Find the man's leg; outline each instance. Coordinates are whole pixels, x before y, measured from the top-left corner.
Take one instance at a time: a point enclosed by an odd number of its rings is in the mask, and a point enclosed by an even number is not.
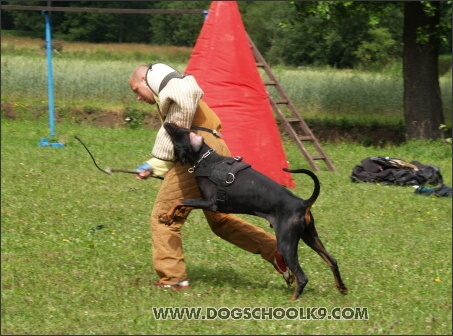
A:
[[[181,228],[190,212],[187,212],[180,217],[176,218],[173,224],[169,226],[158,221],[159,215],[169,211],[175,201],[182,198],[187,198],[198,197],[199,192],[194,178],[187,173],[188,166],[183,166],[177,163],[167,174],[163,181],[155,200],[151,216],[151,230],[153,257],[153,265],[159,277],[159,283],[164,284],[175,284],[187,279],[187,274],[182,245]]]
[[[262,258],[273,264],[275,254],[277,251],[277,244],[275,235],[267,232],[261,228],[254,225],[234,215],[216,212],[204,211],[204,213],[211,228],[214,233],[221,238],[253,254],[260,254]]]
[[[283,258],[278,251],[276,239],[275,235],[269,233],[258,227],[253,225],[246,221],[234,215],[215,212],[204,211],[206,217],[212,231],[221,238],[243,249],[254,254],[260,254],[262,258],[270,262],[275,269],[282,275],[287,285],[291,285],[294,280],[294,276],[287,266]]]

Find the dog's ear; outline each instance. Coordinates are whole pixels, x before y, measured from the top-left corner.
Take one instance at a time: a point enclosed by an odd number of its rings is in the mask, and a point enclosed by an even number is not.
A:
[[[204,142],[203,138],[199,135],[193,132],[190,132],[189,135],[189,139],[191,147],[194,152],[199,152],[202,147]]]
[[[176,125],[171,123],[165,122],[164,122],[163,126],[164,128],[170,136],[171,138],[173,134],[174,134],[177,129]]]

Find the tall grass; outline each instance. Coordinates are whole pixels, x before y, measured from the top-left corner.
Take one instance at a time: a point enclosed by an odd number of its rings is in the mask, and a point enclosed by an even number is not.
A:
[[[403,90],[402,79],[388,74],[370,73],[354,71],[327,69],[320,69],[309,69],[281,70],[277,72],[278,76],[285,90],[290,96],[295,104],[303,107],[303,111],[319,115],[326,113],[337,115],[395,115],[402,116],[402,104]]]
[[[98,101],[108,105],[110,101],[114,105],[134,98],[128,85],[128,80],[131,72],[139,63],[132,61],[88,61],[84,59],[55,59],[53,64],[54,93],[56,101],[76,102],[83,101]],[[19,56],[2,57],[2,96],[22,96],[47,100],[47,70],[44,58]]]
[[[300,109],[302,114],[311,118],[342,118],[352,120],[386,120],[403,121],[403,97],[404,91],[402,73],[399,65],[395,65],[380,72],[369,72],[354,70],[337,70],[329,68],[315,69],[310,68],[288,69],[276,67],[274,72],[286,92]],[[449,124],[451,123],[452,103],[452,74],[451,69],[439,78],[445,118]]]
[[[381,73],[373,72],[336,70],[327,68],[317,69],[306,68],[294,69],[279,67],[273,68],[274,73],[293,102],[306,117],[341,118],[360,120],[385,118],[392,119],[395,124],[403,120],[403,85],[399,66],[395,65],[392,69],[384,69]],[[169,62],[179,70],[184,71],[189,55],[188,49],[148,47],[141,45],[119,45],[115,52],[113,45],[68,44],[61,54],[56,54],[53,61],[54,91],[57,108],[69,103],[73,106],[102,106],[106,109],[123,108],[131,104],[134,98],[128,86],[128,78],[135,65],[159,61]],[[12,102],[19,97],[23,100],[47,100],[47,72],[45,56],[29,46],[30,40],[26,40],[23,47],[19,48],[20,43],[10,39],[2,42],[2,54],[1,67],[2,101]],[[440,77],[441,90],[447,123],[451,125],[452,99],[452,79],[451,70]]]

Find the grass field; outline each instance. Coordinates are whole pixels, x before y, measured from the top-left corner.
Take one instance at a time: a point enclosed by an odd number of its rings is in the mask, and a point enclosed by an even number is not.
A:
[[[191,287],[187,292],[160,291],[151,285],[156,279],[151,262],[151,250],[148,220],[155,194],[161,182],[157,180],[140,181],[129,175],[120,174],[109,176],[98,171],[83,148],[72,136],[77,135],[87,144],[101,167],[134,168],[148,156],[155,132],[139,128],[100,128],[78,125],[66,119],[57,124],[58,139],[67,145],[63,148],[38,147],[39,139],[48,135],[46,117],[28,120],[2,119],[1,138],[2,292],[1,334],[313,334],[452,334],[452,224],[452,199],[414,195],[412,187],[403,187],[352,183],[349,178],[352,168],[363,158],[374,155],[388,155],[440,166],[447,186],[452,184],[451,147],[439,142],[424,141],[410,142],[398,147],[368,148],[346,143],[322,145],[339,172],[335,173],[324,170],[318,173],[322,186],[321,194],[313,209],[319,233],[328,250],[338,261],[349,295],[343,296],[336,291],[330,270],[314,252],[301,243],[298,256],[310,280],[301,298],[294,302],[287,301],[292,293],[271,266],[257,256],[249,254],[217,238],[209,229],[200,211],[192,212],[183,230],[184,246]],[[366,308],[368,320],[300,319],[231,319],[221,318],[205,320],[174,319],[158,320],[153,309],[166,307],[201,308],[203,313],[223,308],[285,309],[304,308],[330,313],[336,308],[349,309]],[[290,167],[309,167],[291,142],[284,142]],[[311,193],[312,183],[302,176],[295,176],[297,194],[305,198]],[[260,219],[246,216],[255,224],[269,230],[269,225]]]
[[[126,83],[131,71],[138,63],[166,61],[183,71],[191,49],[140,45],[95,45],[80,43],[64,43],[62,52],[54,55],[54,71],[57,124],[57,140],[66,144],[63,148],[38,147],[40,139],[48,136],[46,67],[41,40],[6,35],[2,32],[1,206],[2,230],[1,241],[2,281],[1,334],[356,334],[415,334],[452,335],[452,199],[415,195],[411,187],[351,183],[349,176],[353,167],[368,156],[386,155],[440,166],[446,185],[452,186],[452,146],[439,141],[411,141],[400,146],[366,147],[351,143],[323,143],[323,148],[338,170],[335,174],[324,169],[317,173],[321,181],[321,194],[313,209],[319,234],[330,253],[337,259],[349,293],[343,297],[335,288],[330,270],[317,255],[301,242],[299,249],[300,261],[310,280],[300,300],[290,303],[291,291],[268,263],[225,242],[211,232],[200,211],[193,211],[183,229],[184,249],[192,289],[185,292],[161,291],[151,285],[157,280],[151,261],[151,240],[148,221],[154,198],[161,182],[154,179],[140,181],[127,174],[106,175],[97,170],[83,147],[73,138],[76,134],[88,145],[101,167],[133,169],[148,158],[156,131],[138,127],[98,128],[70,116],[69,110],[123,112],[127,107],[130,113],[149,112],[149,106],[136,103]],[[401,80],[393,70],[382,74],[328,69],[291,69],[275,67],[274,72],[306,117],[398,124],[402,118]],[[203,314],[224,312],[215,319],[159,318],[155,311],[166,307],[197,309]],[[236,320],[225,315],[235,307],[267,312],[299,312],[300,308],[309,318],[279,318],[278,314],[265,319],[245,315]],[[440,77],[447,125],[451,127],[451,69]],[[284,146],[291,168],[310,168],[293,144],[285,140]],[[311,193],[312,183],[307,177],[295,175],[296,194],[306,198]],[[356,317],[340,320],[326,318],[339,309]],[[253,223],[271,232],[268,223],[256,217],[244,216]]]

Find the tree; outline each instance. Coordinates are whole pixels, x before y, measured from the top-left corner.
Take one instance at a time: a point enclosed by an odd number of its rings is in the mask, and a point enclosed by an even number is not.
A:
[[[56,36],[60,36],[66,40],[79,41],[85,41],[98,43],[109,42],[127,43],[134,42],[142,42],[148,38],[150,39],[148,20],[146,16],[139,14],[121,14],[99,13],[69,12],[65,12],[62,24],[55,24],[53,29]],[[120,2],[108,1],[86,1],[82,2],[72,1],[68,1],[59,7],[111,8],[120,9],[147,9],[154,4],[151,2],[127,1]],[[58,6],[53,1],[52,6]]]
[[[332,17],[341,13],[348,16],[357,13],[361,19],[365,12],[368,16],[368,26],[373,27],[382,18],[384,13],[395,6],[404,6],[403,39],[404,116],[407,139],[435,139],[443,137],[443,133],[439,128],[444,122],[444,117],[440,92],[438,66],[438,58],[441,45],[441,37],[451,35],[451,1],[438,2],[416,1],[392,2],[336,2],[331,1],[327,2],[294,2],[297,9],[299,21],[311,15],[317,14],[323,17],[325,21],[331,21]],[[445,23],[440,19],[445,17],[450,17]]]
[[[154,14],[149,19],[150,30],[153,37],[151,43],[156,44],[165,45],[186,46],[190,47],[195,44],[204,21],[204,15],[186,14],[171,15],[165,14]],[[210,4],[203,1],[163,1],[157,3],[156,8],[161,9],[173,10],[196,9],[208,9]]]
[[[438,75],[438,68],[439,36],[438,32],[440,21],[440,2],[424,3],[411,1],[404,4],[404,31],[403,38],[404,42],[403,61],[404,93],[404,115],[407,138],[433,139],[442,137],[442,132],[439,127],[444,123],[444,119]]]

